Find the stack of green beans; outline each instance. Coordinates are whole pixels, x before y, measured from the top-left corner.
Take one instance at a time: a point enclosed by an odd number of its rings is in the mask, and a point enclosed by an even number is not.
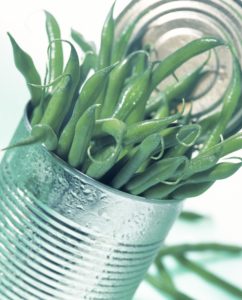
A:
[[[182,199],[199,195],[208,189],[215,181],[231,176],[241,167],[241,160],[230,161],[221,159],[242,147],[242,133],[238,133],[242,125],[242,119],[238,116],[241,97],[241,68],[233,46],[217,37],[202,37],[187,44],[168,56],[162,61],[152,61],[152,45],[143,45],[138,40],[135,48],[132,37],[136,24],[145,12],[138,16],[132,24],[127,26],[117,38],[115,32],[117,21],[113,15],[114,6],[113,4],[103,26],[99,51],[80,34],[75,30],[71,30],[71,36],[77,47],[71,42],[62,39],[60,29],[55,17],[46,11],[46,30],[49,41],[47,71],[43,80],[36,69],[33,60],[17,43],[9,33],[16,66],[25,78],[31,95],[29,120],[32,126],[31,137],[7,148],[41,143],[75,168],[88,175],[110,186],[135,195],[159,199]],[[226,47],[230,49],[233,60],[233,75],[222,100],[221,110],[206,116],[201,115],[195,119],[188,108],[192,106],[192,93],[199,82],[209,72],[206,67],[211,51],[216,51],[216,47]],[[161,82],[169,76],[174,76],[175,70],[193,57],[205,52],[208,54],[208,59],[189,73],[161,91],[159,87]],[[69,47],[71,51],[65,65],[63,58],[63,47]]]

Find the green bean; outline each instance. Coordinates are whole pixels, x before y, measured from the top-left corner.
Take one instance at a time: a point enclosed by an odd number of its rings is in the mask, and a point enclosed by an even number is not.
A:
[[[52,14],[46,11],[45,10],[46,20],[46,31],[48,36],[49,44],[50,44],[49,51],[49,82],[52,82],[62,74],[63,70],[63,51],[62,46],[60,29],[58,24],[56,20]]]
[[[40,122],[43,116],[44,112],[45,105],[48,98],[48,96],[46,96],[46,88],[45,86],[47,85],[48,69],[46,66],[46,72],[44,80],[44,86],[40,88],[42,88],[42,94],[40,102],[37,106],[33,108],[33,110],[31,118],[31,125],[32,127]]]
[[[186,174],[184,175],[184,179],[186,179],[192,175],[196,174],[197,173],[205,171],[211,168],[212,167],[214,167],[220,158],[222,154],[223,148],[221,144],[219,146],[214,148],[209,151],[203,153],[190,160],[190,162],[186,171]]]
[[[148,58],[149,52],[144,52],[145,55],[141,55],[136,57],[133,67],[132,72],[132,76],[137,76],[141,74],[147,69],[148,65]],[[132,53],[142,52],[140,51],[136,51]]]
[[[149,159],[152,154],[160,145],[161,147],[161,138],[159,134],[153,134],[144,139],[144,141],[138,146],[136,151],[122,167],[116,175],[112,181],[112,186],[113,186],[118,189],[125,185],[139,168],[142,163],[146,160]]]
[[[182,211],[179,216],[180,219],[186,221],[191,222],[196,221],[200,221],[208,218],[208,217],[195,212],[187,211]]]
[[[151,83],[151,91],[163,80],[169,75],[173,73],[178,67],[191,58],[195,56],[211,49],[218,46],[224,45],[223,41],[216,38],[210,37],[202,37],[191,42],[180,48],[171,54],[157,65],[152,74]]]
[[[95,113],[97,105],[93,105],[86,110],[80,118],[76,125],[75,130],[75,134],[73,140],[68,157],[68,161],[70,165],[77,168],[77,167],[81,166],[86,156],[87,151],[89,144],[91,140],[95,125]]]
[[[70,75],[69,74],[65,74],[61,75],[58,77],[52,82],[48,84],[47,83],[48,69],[47,69],[44,81],[44,84],[42,85],[30,84],[33,86],[42,89],[42,95],[41,100],[39,105],[34,108],[32,113],[31,120],[31,125],[34,126],[34,125],[39,123],[43,117],[44,111],[52,95],[49,93],[47,93],[47,88],[51,87],[51,86],[55,85],[59,82],[64,78],[68,76],[70,77]]]
[[[79,80],[77,85],[75,95],[74,94],[74,99],[76,99],[79,97],[79,93],[80,89],[87,78],[87,77],[89,73],[92,69],[95,70],[97,62],[97,55],[92,52],[87,52],[86,51],[85,56],[80,66],[79,76]]]
[[[85,55],[84,59],[80,67],[80,79],[82,84],[86,79],[88,74],[89,74],[90,70],[95,70],[97,62],[97,58],[94,52],[86,52]],[[81,86],[81,84],[78,85]]]
[[[75,129],[76,124],[83,113],[87,108],[95,103],[97,97],[102,90],[104,84],[108,77],[108,75],[115,65],[111,65],[113,66],[108,67],[93,74],[85,83],[82,88],[79,96],[75,104],[71,117],[61,133],[59,141],[57,150],[57,154],[61,157],[66,157],[70,149],[73,140]]]
[[[112,51],[114,38],[115,22],[113,17],[113,13],[115,2],[112,6],[104,23],[101,36],[101,44],[98,57],[98,69],[102,69],[110,65],[111,61]]]
[[[68,42],[71,47],[70,55],[64,71],[64,75],[66,75],[58,84],[54,93],[49,102],[42,119],[40,124],[46,124],[50,126],[57,132],[58,132],[71,106],[73,97],[78,83],[79,77],[79,61],[77,53],[75,49],[72,44]]]
[[[242,93],[236,109],[235,110],[234,114],[230,120],[223,134],[224,138],[227,138],[232,135],[239,131],[242,127],[242,104],[241,106],[242,100]]]
[[[179,156],[184,155],[184,154],[187,150],[187,149],[195,144],[201,133],[201,126],[197,124],[188,124],[190,125],[185,125],[182,127],[181,128],[176,135],[176,138],[178,142],[178,145],[171,149],[166,156],[166,157]]]
[[[180,186],[180,184],[176,185],[169,185],[164,183],[160,183],[147,190],[142,194],[148,199],[168,200],[168,196],[179,186]]]
[[[202,73],[202,71],[207,63],[207,59],[202,65],[197,68],[192,72],[182,78],[173,84],[170,85],[165,88],[163,92],[162,92],[151,101],[147,103],[146,110],[146,115],[148,115],[152,112],[157,110],[160,107],[164,100],[166,100],[169,105],[171,101],[177,98],[182,98],[186,96],[190,91],[194,89],[194,87],[199,80],[200,80]]]
[[[139,122],[143,120],[145,115],[145,107],[147,102],[149,98],[150,93],[147,90],[147,92],[143,94],[143,95],[139,101],[133,109],[132,111],[128,116],[126,120],[126,123],[129,125]]]
[[[184,243],[186,244],[181,244],[177,245],[167,246],[159,250],[158,257],[160,258],[167,255],[174,255],[186,253],[191,252],[198,252],[213,251],[217,253],[218,252],[225,252],[233,254],[238,254],[242,253],[242,247],[238,246],[224,244],[216,243],[202,243],[190,244]]]
[[[215,166],[219,159],[231,153],[241,149],[242,147],[242,133],[237,133],[229,138],[203,152],[203,153],[198,155],[198,156],[191,160],[189,165],[187,169],[187,173],[184,178],[187,178],[194,174],[204,171],[205,171]]]
[[[200,120],[198,120],[198,122],[201,127],[201,134],[199,138],[199,142],[201,143],[207,140],[217,123],[219,118],[220,113],[221,112],[217,111],[205,117]]]
[[[57,136],[53,130],[50,126],[41,124],[38,124],[33,127],[31,131],[31,135],[25,139],[21,141],[2,149],[2,151],[13,149],[13,148],[27,146],[35,144],[39,144],[44,143],[46,147],[49,151],[55,150],[57,146],[58,140]]]
[[[170,178],[175,175],[179,168],[180,168],[184,171],[186,168],[187,162],[187,158],[183,156],[179,157],[175,157],[161,160],[152,164],[152,165],[145,170],[145,172],[138,174],[132,179],[129,182],[126,186],[127,189],[133,194],[137,195],[142,193],[151,187],[162,181],[164,181]]]
[[[211,284],[213,284],[231,294],[239,298],[240,300],[242,297],[242,290],[216,275],[209,271],[204,268],[198,264],[187,258],[183,255],[180,255],[175,258],[178,260],[179,264],[180,263],[186,268],[191,271],[195,273],[202,278]]]
[[[160,5],[158,4],[160,3],[156,3],[146,9],[145,9],[140,13],[139,13],[133,21],[129,22],[128,23],[128,24],[123,30],[116,40],[114,44],[112,56],[112,63],[114,63],[122,59],[127,53],[130,40],[136,26],[140,20],[154,8]]]
[[[181,127],[180,125],[175,125],[177,126],[173,126],[167,127],[167,128],[160,131],[160,135],[162,136],[164,140],[165,148],[167,151],[170,147],[171,148],[178,144],[177,143],[176,135],[179,131]]]
[[[186,300],[193,300],[192,298],[177,290],[168,286],[163,284],[162,282],[163,281],[158,279],[152,275],[148,274],[145,275],[145,280],[147,281],[153,286],[159,290],[159,291],[164,292],[170,296],[174,297],[173,298],[173,299]]]
[[[145,113],[145,107],[148,100],[150,96],[150,92],[147,88],[147,91],[141,98],[132,111],[129,115],[126,120],[126,123],[130,125],[131,124],[138,122],[144,119]],[[129,78],[130,82],[134,79],[141,75],[147,70],[153,67],[148,65],[148,59],[149,57],[147,52],[144,52],[143,58],[142,56],[137,56],[137,60],[134,65],[133,70],[132,76]]]
[[[114,63],[118,61],[123,59],[124,55],[125,56],[128,49],[128,43],[130,39],[134,29],[136,25],[140,18],[140,16],[137,16],[137,17],[133,22],[129,23],[126,27],[121,33],[121,34],[118,38],[114,44],[113,48],[112,59],[112,63]]]
[[[83,35],[77,31],[73,29],[71,29],[71,36],[73,39],[78,45],[84,53],[91,52],[93,52],[96,56],[95,52],[96,54],[95,48],[91,43],[86,41]]]
[[[184,184],[178,188],[170,194],[169,199],[182,200],[193,197],[196,197],[202,194],[210,188],[214,183],[214,181],[209,181],[211,182],[206,182],[190,184]]]
[[[156,133],[167,127],[178,119],[181,115],[182,114],[178,113],[173,115],[166,118],[154,120],[151,120],[139,122],[135,124],[130,125],[127,127],[127,131],[124,138],[124,145],[128,145],[140,142],[141,141],[146,137],[154,133]]]
[[[143,74],[139,76],[130,84],[125,88],[122,94],[119,102],[112,116],[113,118],[117,118],[121,120],[125,120],[140,101],[143,99],[144,95],[146,95],[150,80],[151,70],[152,69],[147,69]]]
[[[158,271],[160,277],[164,285],[168,286],[169,288],[176,289],[176,287],[172,278],[165,266],[163,262],[162,263],[159,256],[157,256],[155,260],[155,265]]]
[[[39,85],[41,85],[41,81],[40,77],[31,57],[25,52],[22,50],[10,33],[8,33],[9,38],[12,45],[15,64],[17,68],[22,74],[24,77],[27,83],[31,83]],[[36,106],[40,103],[41,95],[41,90],[38,88],[34,87],[30,85],[27,85],[31,95],[31,102],[34,107]]]
[[[138,51],[131,54],[126,58],[116,65],[116,67],[110,73],[107,90],[105,97],[104,104],[103,104],[100,117],[102,118],[106,118],[111,116],[114,112],[116,106],[118,102],[125,80],[128,76],[131,70],[132,66],[132,62],[135,57],[142,57],[147,56],[146,52],[142,51]]]
[[[100,126],[102,131],[110,135],[115,139],[116,145],[112,153],[108,158],[107,160],[93,160],[86,173],[90,176],[94,178],[100,178],[108,171],[112,168],[117,161],[122,148],[122,142],[125,130],[126,130],[126,125],[121,121],[117,119],[107,119],[103,120],[100,120],[99,125]]]
[[[152,117],[154,119],[159,119],[168,117],[170,113],[170,109],[169,104],[167,100],[164,96],[164,93],[160,93],[159,97],[160,103],[160,107],[155,113]],[[157,99],[158,101],[158,96]]]
[[[233,163],[224,162],[220,163],[219,163],[210,169],[206,171],[199,173],[196,174],[187,179],[189,183],[195,183],[211,181],[221,180],[231,176],[236,172],[239,170],[242,165],[242,162],[237,163]]]
[[[220,137],[220,136],[224,131],[233,114],[241,95],[241,75],[240,64],[235,56],[233,58],[233,72],[230,85],[225,94],[223,100],[223,105],[221,113],[219,114],[219,118],[217,123],[209,137],[207,141],[205,142],[201,151],[202,152],[214,145],[219,141]]]

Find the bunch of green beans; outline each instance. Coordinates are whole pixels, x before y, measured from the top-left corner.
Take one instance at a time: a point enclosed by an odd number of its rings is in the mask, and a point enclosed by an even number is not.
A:
[[[47,71],[42,81],[31,58],[18,44],[9,33],[16,66],[25,78],[31,97],[29,118],[32,128],[30,137],[5,149],[39,143],[44,144],[47,148],[69,163],[73,167],[106,184],[129,193],[149,198],[164,199],[182,199],[199,195],[208,189],[215,181],[229,177],[241,167],[241,160],[228,162],[220,161],[227,155],[242,148],[242,134],[237,133],[242,126],[242,120],[236,114],[241,101],[241,67],[234,49],[229,43],[215,37],[202,37],[191,42],[172,53],[161,61],[152,61],[150,52],[153,46],[139,44],[135,45],[131,38],[137,23],[147,12],[142,12],[131,25],[127,25],[118,38],[115,33],[117,22],[113,13],[116,5],[113,5],[104,23],[101,35],[100,49],[96,52],[96,47],[90,43],[77,31],[72,29],[71,37],[78,46],[77,50],[72,42],[61,39],[61,31],[57,21],[52,14],[46,12],[46,30],[49,42],[48,51]],[[226,47],[230,49],[233,60],[233,72],[231,81],[223,98],[221,109],[208,117],[201,114],[195,121],[187,107],[192,107],[191,95],[194,89],[209,71],[207,67],[211,52],[217,47]],[[168,77],[172,77],[178,68],[192,58],[204,52],[208,53],[208,58],[188,74],[162,90],[159,87],[161,82]],[[66,45],[70,47],[70,55],[65,65],[62,50]]]

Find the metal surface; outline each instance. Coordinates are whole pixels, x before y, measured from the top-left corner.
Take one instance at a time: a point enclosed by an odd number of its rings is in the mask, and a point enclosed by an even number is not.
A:
[[[6,154],[1,164],[0,173],[0,300],[7,300],[72,300],[97,299],[114,300],[131,299],[137,287],[175,220],[181,208],[181,202],[154,201],[132,196],[109,188],[70,168],[62,161],[50,153],[42,146],[28,146],[10,150]],[[24,138],[29,133],[27,122],[23,118],[16,132],[13,142]]]
[[[242,27],[242,0],[176,0],[134,0],[126,7],[125,7],[118,17],[119,23],[116,33],[118,36],[127,23],[132,22],[139,13],[147,10],[147,12],[140,20],[135,28],[135,32],[132,38],[134,41],[138,36],[143,36],[142,40],[143,44],[150,44],[156,48],[156,54],[154,60],[159,59],[163,60],[166,56],[187,43],[197,38],[204,36],[215,36],[232,42],[237,50],[239,58],[242,64],[242,39],[241,35]],[[220,47],[213,51],[206,69],[212,71],[202,81],[196,89],[193,95],[193,115],[203,114],[219,105],[219,103],[230,81],[232,72],[231,63],[231,54],[226,47]],[[203,61],[207,58],[208,52],[192,59],[176,70],[176,76],[179,78],[195,69]],[[168,84],[175,80],[172,75],[159,86],[161,90]]]

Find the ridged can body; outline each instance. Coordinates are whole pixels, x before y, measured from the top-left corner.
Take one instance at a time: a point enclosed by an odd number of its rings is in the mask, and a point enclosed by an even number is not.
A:
[[[114,300],[131,299],[134,293],[171,227],[181,208],[181,202],[154,201],[132,196],[112,189],[95,181],[76,170],[72,169],[64,162],[54,155],[50,153],[41,145],[16,148],[8,151],[2,161],[0,172],[0,300],[7,300],[102,300]],[[19,141],[29,134],[27,119],[23,118],[16,132],[12,142]]]

